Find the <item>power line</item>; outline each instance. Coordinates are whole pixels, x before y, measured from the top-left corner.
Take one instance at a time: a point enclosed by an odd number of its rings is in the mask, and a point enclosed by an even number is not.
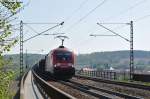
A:
[[[130,40],[124,37],[110,29],[106,27],[101,24],[97,23],[98,25],[111,32],[116,35],[129,42],[130,42]]]
[[[130,7],[125,10],[119,13],[122,14],[128,12],[130,10],[135,8],[143,3],[146,3],[144,2],[148,0],[143,0],[139,2]],[[146,16],[141,17],[135,20],[134,22],[137,22],[147,18],[150,17],[150,15],[146,15]],[[120,29],[126,26],[128,25],[125,25],[125,26],[121,26],[114,29]],[[114,24],[121,24],[121,23],[111,23]],[[111,24],[109,23],[102,23],[105,24]],[[122,25],[123,24],[125,23],[122,23]],[[118,17],[118,16],[117,15],[117,17]],[[81,19],[81,21],[82,21],[82,20]]]
[[[15,21],[19,18],[15,17],[6,21],[8,23]]]
[[[136,19],[136,20],[133,21],[136,22],[137,22],[145,19],[149,17],[150,17],[150,13],[149,15],[146,15]]]
[[[124,10],[120,12],[118,12],[120,13],[116,15],[118,16],[112,16],[107,19],[108,20],[110,20],[116,18],[125,13],[126,13],[132,9],[133,9],[142,4],[146,2],[144,1],[148,1],[147,0],[143,0],[139,2],[138,2],[135,4]],[[113,18],[112,19],[112,17],[113,17]]]
[[[139,2],[130,7],[123,11],[121,12],[124,13],[125,13],[132,9],[133,9],[138,6],[142,4],[142,3],[146,3],[144,2],[148,0],[143,0]]]
[[[29,40],[42,34],[56,27],[60,25],[63,25],[65,23],[63,22],[61,23],[56,25],[43,31],[44,32],[41,32],[23,41],[24,42],[25,42]]]
[[[28,24],[24,24],[24,25],[34,32],[36,33],[40,33],[38,32],[30,26]]]
[[[128,23],[98,23],[101,24],[130,24]]]
[[[35,33],[39,34],[41,32],[38,32],[33,28],[28,24],[30,23],[26,24],[23,24]],[[52,34],[42,34],[45,35],[55,35],[62,34],[66,34],[64,33],[54,33]],[[41,22],[40,24],[42,24]]]
[[[70,16],[66,18],[65,17],[65,22],[72,18],[75,13],[79,11],[88,0],[84,0],[79,6],[77,9],[72,12],[71,16]]]
[[[38,33],[40,32],[38,32],[28,24],[24,24],[25,26],[35,33],[39,34]],[[26,32],[26,34],[24,34],[24,36],[28,34],[30,32]]]
[[[38,25],[45,24],[60,24],[58,23],[48,23],[44,22],[46,23],[43,22],[39,23],[41,22],[38,23],[34,22],[32,23],[23,23],[26,24],[34,24]]]
[[[92,41],[92,40],[88,38],[84,39],[81,40],[80,38],[81,41],[78,40],[78,42],[74,42],[74,45],[78,46],[82,45],[82,47],[86,45],[87,44],[89,44],[87,43]],[[88,34],[93,32],[93,29],[94,31],[96,27],[95,26],[94,24],[90,29],[87,30],[87,32]]]
[[[82,21],[86,18],[98,8],[104,4],[107,0],[103,0],[103,1],[96,6],[96,7],[89,11],[86,15],[81,18],[75,23],[68,28],[67,30],[71,29],[72,28],[76,25]]]
[[[38,32],[28,24],[35,25],[42,25],[47,24],[45,25],[54,24],[58,24],[60,23],[55,23],[49,22],[45,23],[47,22],[31,22],[29,23],[28,21],[27,23],[23,23],[23,24],[35,33],[39,34],[38,33],[40,32]]]
[[[125,27],[128,27],[126,26],[130,24],[128,23],[105,23],[102,22],[98,24],[106,24],[107,25],[108,24],[113,25],[114,24],[118,25],[121,24],[121,25],[114,28],[111,30],[117,30],[121,29]]]
[[[121,14],[119,14],[115,17],[113,18],[116,18],[120,15],[129,11],[129,10],[133,9],[138,6],[142,4],[142,3],[146,3],[143,1],[147,1],[148,0],[143,0],[139,2],[130,7],[125,10],[121,12],[119,13]],[[147,16],[144,16],[134,21],[135,22],[142,20],[150,16],[150,15],[145,15]],[[120,29],[126,26],[128,25],[126,25],[124,26],[120,26],[113,29],[117,30],[115,29]],[[107,19],[108,20],[112,19],[112,18],[112,16]],[[121,24],[119,23],[112,23],[115,24]],[[107,23],[105,23],[103,24],[107,24]],[[108,23],[108,25],[109,24],[111,23]],[[123,24],[124,24],[124,23],[123,22]]]
[[[72,18],[75,14],[76,13],[79,11],[88,0],[84,0],[79,6],[78,8],[73,11],[71,15],[64,19],[64,21],[65,23]],[[62,28],[64,27],[62,27],[57,30],[55,31],[58,31]]]
[[[51,35],[55,35],[53,36],[61,34],[66,34],[64,33],[53,33],[51,34],[42,34],[44,35],[48,35],[46,36]]]
[[[93,37],[100,36],[118,36],[116,35],[111,35],[99,34],[100,35],[96,34],[90,34],[90,36],[95,36]]]
[[[130,40],[124,37],[123,36],[106,27],[99,23],[96,23],[103,28],[111,32],[111,33],[115,34],[117,36],[121,37],[123,39],[127,41],[130,43],[130,80],[132,80],[133,79],[133,73],[134,73],[134,51],[133,51],[133,21],[130,21],[130,23],[128,23],[127,25],[130,25]],[[90,36],[95,36],[95,37],[100,35],[90,35]],[[100,36],[101,36],[101,35]]]

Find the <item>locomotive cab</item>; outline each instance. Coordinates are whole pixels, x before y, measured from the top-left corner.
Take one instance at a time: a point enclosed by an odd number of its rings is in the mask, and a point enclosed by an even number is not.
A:
[[[60,78],[66,78],[66,79],[70,78],[75,74],[74,61],[74,54],[73,52],[68,50],[68,49],[63,46],[59,46],[59,47],[55,49],[50,52],[46,59],[47,59],[47,64],[46,64],[47,66],[45,67],[49,68],[49,70],[55,77]]]
[[[75,74],[74,63],[74,54],[71,52],[63,48],[62,49],[62,45],[61,48],[59,47],[61,49],[55,50],[54,55],[54,75],[59,76],[63,75],[64,76],[71,76]]]

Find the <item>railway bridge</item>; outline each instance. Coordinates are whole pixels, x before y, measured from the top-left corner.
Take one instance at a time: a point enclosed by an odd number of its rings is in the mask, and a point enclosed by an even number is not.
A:
[[[117,81],[117,80],[103,79],[100,77],[95,77],[83,74],[83,71],[82,73],[78,71],[77,71],[75,76],[68,80],[58,80],[46,75],[40,75],[42,74],[33,69],[31,69],[22,76],[22,78],[20,86],[20,99],[65,99],[149,99],[150,89],[150,87],[145,85],[137,84],[133,83],[121,82]]]

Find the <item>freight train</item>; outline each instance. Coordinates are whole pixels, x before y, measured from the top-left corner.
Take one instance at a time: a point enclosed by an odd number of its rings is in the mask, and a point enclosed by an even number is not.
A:
[[[71,51],[67,49],[67,48],[63,46],[59,46],[59,47],[51,51],[46,55],[44,59],[41,59],[38,63],[37,67],[38,71],[47,75],[51,75],[57,78],[64,79],[68,79],[73,78],[71,77],[75,75],[75,69],[74,65],[75,59],[75,54]]]

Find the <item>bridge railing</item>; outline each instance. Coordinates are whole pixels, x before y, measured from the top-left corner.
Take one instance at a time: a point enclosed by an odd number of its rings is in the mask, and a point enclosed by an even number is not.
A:
[[[90,71],[80,70],[76,70],[76,75],[88,76],[93,77],[99,77],[104,79],[117,80],[124,80],[129,79],[129,73],[127,72],[119,72],[107,70],[96,70]]]
[[[23,74],[25,75],[23,75],[20,83],[20,99],[25,99],[24,96],[24,85],[26,78],[28,74],[28,71],[30,70],[26,71],[27,72]]]
[[[53,86],[47,82],[39,76],[38,76],[34,70],[32,70],[33,78],[34,76],[35,83],[37,86],[37,87],[41,93],[44,98],[44,99],[48,99],[50,97],[52,99],[76,99],[74,97],[68,94]]]

